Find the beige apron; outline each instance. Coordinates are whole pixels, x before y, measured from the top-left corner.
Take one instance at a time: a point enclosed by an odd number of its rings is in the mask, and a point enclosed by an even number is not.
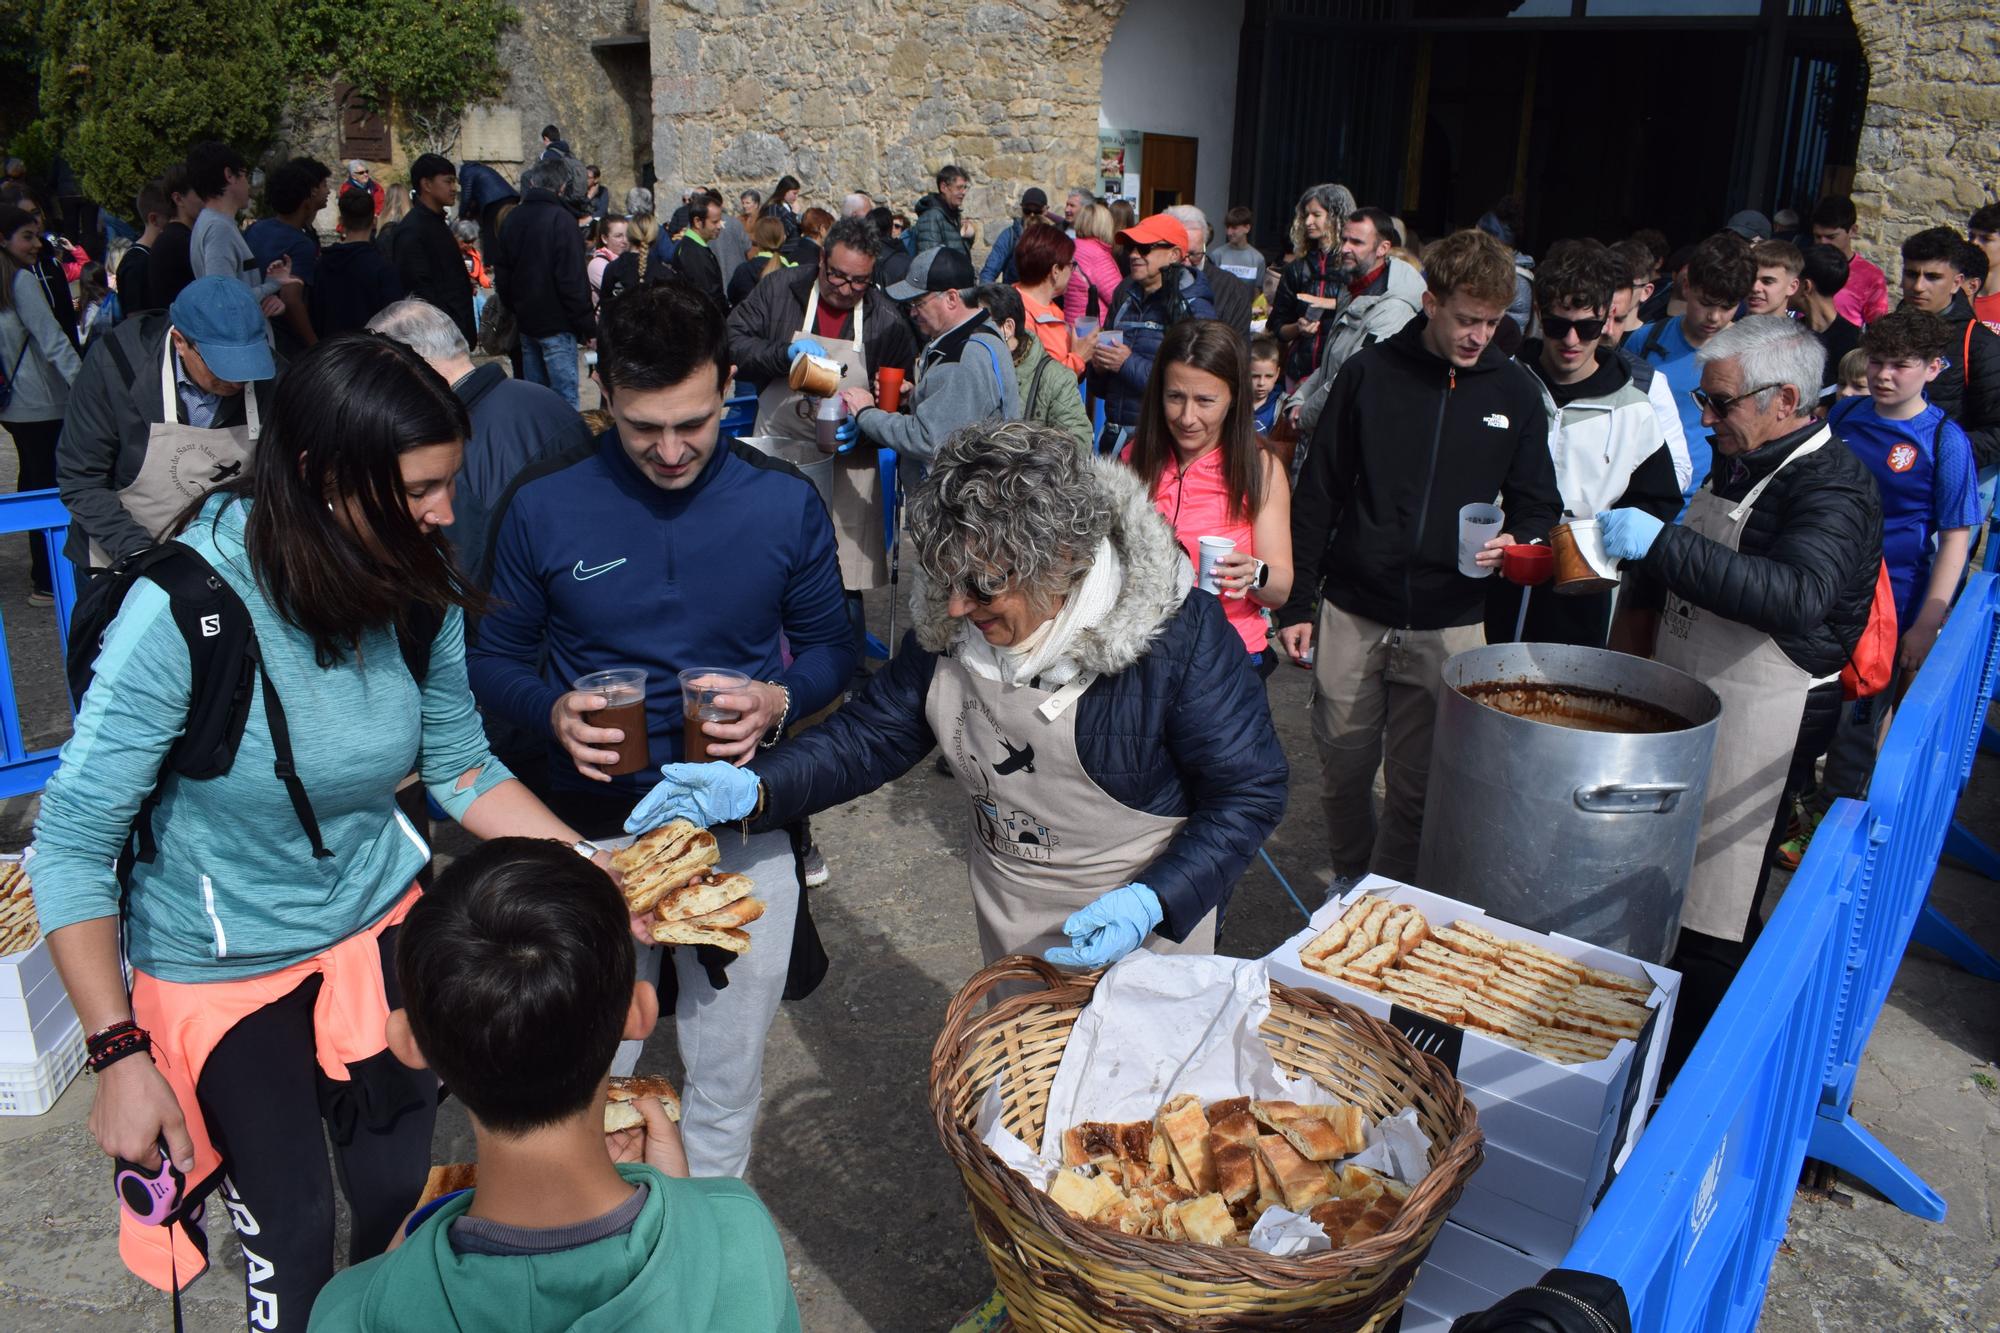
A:
[[[1134,881],[1160,856],[1186,820],[1139,812],[1111,798],[1084,770],[1077,751],[1075,702],[1097,677],[1086,675],[1053,692],[1008,686],[973,675],[952,654],[938,658],[925,713],[948,763],[973,797],[967,860],[983,957],[987,965],[1014,952],[1042,956],[1048,948],[1070,943],[1061,926],[1070,914],[1104,894]],[[1180,944],[1151,933],[1144,946],[1160,953],[1212,953],[1216,918],[1211,911]]]
[[[877,451],[862,440],[851,452],[834,456],[829,501],[844,589],[860,591],[884,586],[889,581]],[[812,441],[816,438],[814,414],[818,399],[791,388],[787,379],[779,377],[761,391],[755,434]],[[872,389],[867,371],[863,333],[863,301],[853,311],[853,339],[828,338],[814,332],[820,287],[814,282],[805,309],[804,320],[798,336],[818,343],[843,368],[838,388]]]
[[[1815,680],[1790,660],[1769,635],[1699,608],[1669,590],[1659,629],[1655,660],[1691,674],[1718,693],[1722,706],[1699,842],[1680,925],[1723,940],[1743,940],[1772,829],[1795,748],[1807,694]],[[1704,486],[1693,499],[1683,521],[1688,528],[1736,552],[1751,508],[1779,471],[1827,444],[1832,435],[1823,428],[1733,505]]]
[[[162,411],[166,420],[150,425],[145,457],[134,480],[118,492],[118,499],[129,515],[155,539],[160,538],[178,515],[193,501],[216,486],[239,476],[253,453],[261,429],[254,384],[243,385],[246,424],[222,428],[202,428],[182,424],[177,420],[179,399],[173,371],[173,345],[170,331],[162,359]],[[94,540],[88,548],[91,566],[106,569],[115,562]]]

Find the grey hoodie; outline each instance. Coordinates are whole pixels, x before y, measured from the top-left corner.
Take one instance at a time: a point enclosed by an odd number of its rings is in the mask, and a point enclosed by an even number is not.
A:
[[[893,448],[906,459],[926,463],[955,430],[985,421],[1018,420],[1022,415],[1018,383],[1009,350],[983,311],[976,311],[965,322],[933,339],[919,354],[906,412],[895,413],[865,408],[855,419],[858,431],[871,445]]]
[[[1295,390],[1291,399],[1301,407],[1298,431],[1301,442],[1311,438],[1335,376],[1354,353],[1397,332],[1422,309],[1422,296],[1427,287],[1420,271],[1403,261],[1389,258],[1383,292],[1349,297],[1333,315],[1333,329],[1325,341],[1320,364]],[[1300,460],[1294,464],[1295,474],[1303,459],[1304,449],[1299,450]]]

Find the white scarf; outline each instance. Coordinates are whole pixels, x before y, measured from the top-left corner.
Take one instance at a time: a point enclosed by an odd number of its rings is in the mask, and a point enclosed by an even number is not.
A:
[[[1045,623],[1019,645],[996,648],[967,620],[958,631],[957,656],[973,675],[1008,685],[1020,685],[1039,679],[1044,686],[1063,687],[1082,673],[1082,667],[1067,655],[1081,633],[1097,626],[1115,605],[1124,581],[1122,562],[1109,539],[1101,541],[1089,571],[1054,618]]]

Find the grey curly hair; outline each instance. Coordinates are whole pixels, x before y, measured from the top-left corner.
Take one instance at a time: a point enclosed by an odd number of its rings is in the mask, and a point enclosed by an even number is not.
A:
[[[1297,203],[1289,234],[1294,254],[1307,255],[1311,248],[1305,233],[1305,214],[1308,203],[1318,201],[1331,220],[1329,250],[1338,244],[1338,233],[1346,218],[1355,211],[1357,204],[1352,192],[1342,184],[1318,184],[1310,187],[1303,192]]]
[[[1068,433],[1025,422],[972,425],[955,432],[937,452],[928,475],[912,495],[905,525],[922,575],[939,588],[969,588],[987,596],[998,595],[1011,581],[1042,609],[1068,589],[1091,564],[1098,545],[1111,530],[1114,502],[1093,477]]]

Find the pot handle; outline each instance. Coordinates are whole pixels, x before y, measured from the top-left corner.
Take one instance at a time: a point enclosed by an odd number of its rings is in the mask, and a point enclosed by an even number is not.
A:
[[[1642,813],[1668,814],[1676,810],[1680,797],[1689,789],[1685,783],[1608,783],[1594,786],[1578,787],[1573,794],[1574,803],[1580,810],[1590,813],[1619,814]]]

